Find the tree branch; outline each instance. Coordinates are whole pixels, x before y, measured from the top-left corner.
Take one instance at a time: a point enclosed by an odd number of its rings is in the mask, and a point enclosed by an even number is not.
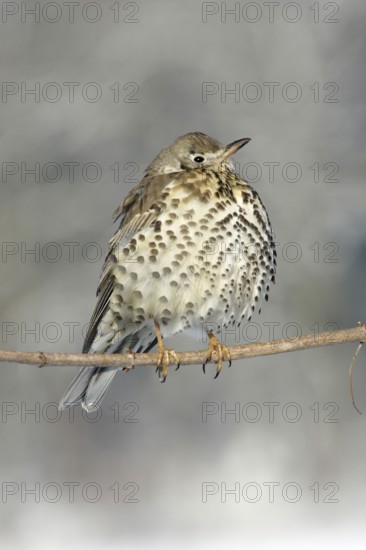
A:
[[[0,350],[0,362],[18,363],[41,366],[68,366],[91,367],[100,366],[117,368],[122,367],[130,368],[134,366],[156,366],[158,359],[158,353],[96,354],[75,354],[14,351],[8,350]],[[351,342],[361,342],[366,340],[366,325],[359,322],[356,328],[322,333],[299,337],[269,341],[229,347],[232,360],[289,352],[336,344]],[[195,352],[181,352],[177,353],[181,365],[203,364],[207,351],[197,351]],[[213,359],[217,359],[217,355],[213,354]]]

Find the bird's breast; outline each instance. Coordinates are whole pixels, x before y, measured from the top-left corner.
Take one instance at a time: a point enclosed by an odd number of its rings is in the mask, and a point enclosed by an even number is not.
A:
[[[209,190],[211,199],[201,201],[202,194],[187,201],[190,191],[186,185],[167,196],[166,207],[154,224],[134,234],[134,245],[125,247],[113,269],[115,284],[111,299],[111,305],[124,323],[127,319],[137,327],[156,318],[161,323],[163,337],[185,330],[199,334],[206,323],[229,324],[249,315],[265,288],[268,275],[271,251],[268,236],[258,222],[253,205],[244,206],[231,197],[219,195],[214,197],[215,189]]]

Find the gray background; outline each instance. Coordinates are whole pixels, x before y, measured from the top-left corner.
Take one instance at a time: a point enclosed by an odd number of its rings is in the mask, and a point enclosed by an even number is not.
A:
[[[239,167],[260,193],[275,229],[279,255],[278,279],[268,302],[245,333],[225,338],[226,344],[269,338],[269,323],[275,323],[274,337],[293,336],[333,327],[348,328],[365,319],[365,99],[365,3],[360,1],[281,3],[271,23],[265,3],[240,3],[240,16],[225,15],[217,2],[206,6],[219,12],[205,18],[201,2],[140,1],[120,5],[119,22],[113,22],[112,2],[99,3],[100,19],[92,24],[96,10],[82,2],[75,6],[74,22],[69,22],[68,8],[62,3],[50,3],[37,22],[23,11],[2,18],[0,39],[2,82],[13,83],[14,95],[1,95],[1,240],[3,244],[1,295],[2,347],[9,349],[78,352],[82,345],[82,332],[94,306],[98,276],[108,240],[114,231],[109,216],[134,183],[127,176],[136,167],[136,182],[156,153],[186,131],[202,130],[225,143],[248,135],[253,141],[234,158]],[[356,345],[344,345],[237,362],[214,382],[212,365],[205,377],[199,365],[172,371],[162,386],[151,368],[117,376],[96,422],[83,418],[80,410],[57,417],[56,404],[77,368],[43,368],[2,365],[0,395],[3,407],[1,421],[2,539],[8,548],[79,547],[83,548],[222,547],[310,547],[335,548],[360,542],[364,535],[365,473],[365,417],[355,413],[348,391],[347,368]],[[366,412],[364,350],[353,375],[359,408]],[[172,338],[169,344],[180,350],[204,348],[204,342]],[[37,163],[49,169],[37,183],[33,174],[21,174],[21,162],[29,169]],[[99,181],[90,181],[97,172],[82,173],[82,166],[97,162],[101,172]],[[201,421],[205,401],[216,404],[219,412]],[[21,96],[22,82],[29,89],[40,84],[39,102],[31,95]],[[202,97],[204,82],[216,83],[219,94]],[[221,483],[229,489],[240,487],[239,503],[231,493],[225,501]],[[93,87],[81,89],[94,81],[103,95],[93,103]],[[121,99],[116,103],[109,87],[118,81]],[[203,502],[203,483],[218,491]],[[72,103],[65,82],[78,82]],[[271,182],[267,162],[280,163]],[[78,162],[72,182],[65,163]],[[272,503],[268,497],[268,482],[277,483]],[[135,486],[137,503],[123,502]],[[116,163],[121,167],[118,182],[109,167]],[[72,499],[67,488],[71,482],[79,483]],[[319,483],[319,502],[314,502],[313,483]],[[224,412],[239,406],[239,419]],[[62,96],[52,102],[56,89],[48,84],[55,82]],[[121,487],[115,504],[111,485]],[[276,403],[272,423],[267,403]],[[336,162],[335,182],[326,181],[334,166]],[[224,93],[236,85],[240,97]],[[319,163],[319,182],[314,176],[313,163]],[[270,99],[268,82],[278,82]],[[338,486],[333,503],[325,501]],[[69,335],[70,323],[74,323],[76,333]],[[100,500],[91,503],[99,487]],[[313,20],[319,5],[319,23]],[[318,82],[319,99],[313,94]],[[26,492],[33,487],[38,497]]]

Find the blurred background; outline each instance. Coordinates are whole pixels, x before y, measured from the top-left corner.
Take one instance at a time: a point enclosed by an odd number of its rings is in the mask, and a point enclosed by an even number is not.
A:
[[[113,230],[111,215],[123,197],[141,179],[145,167],[160,150],[186,131],[202,131],[225,143],[247,136],[253,141],[235,156],[236,168],[258,190],[268,210],[278,243],[278,277],[262,312],[235,334],[224,335],[228,345],[352,327],[365,319],[366,218],[365,213],[365,3],[360,0],[329,2],[182,2],[138,0],[134,2],[3,2],[0,40],[2,74],[1,137],[2,172],[0,214],[2,249],[0,307],[3,349],[79,352],[94,305],[98,278]],[[59,414],[55,405],[77,371],[76,367],[44,368],[5,364],[1,365],[1,533],[6,548],[63,548],[67,545],[83,548],[227,547],[284,548],[337,548],[360,542],[364,534],[366,419],[354,410],[348,390],[348,368],[356,343],[236,362],[213,381],[214,365],[204,375],[199,365],[171,371],[165,384],[160,384],[153,368],[139,368],[126,375],[118,373],[98,415],[87,417],[79,408]],[[366,355],[362,350],[353,374],[358,407],[366,414]],[[179,337],[167,343],[178,350],[204,349],[205,343]]]

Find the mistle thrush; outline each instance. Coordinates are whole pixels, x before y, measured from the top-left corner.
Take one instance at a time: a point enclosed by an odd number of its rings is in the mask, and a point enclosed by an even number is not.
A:
[[[262,297],[268,298],[269,283],[275,279],[276,254],[273,234],[267,212],[256,191],[234,172],[231,156],[249,142],[249,138],[237,140],[226,146],[203,133],[195,132],[179,137],[170,147],[163,149],[148,167],[141,182],[132,189],[114,213],[114,219],[120,219],[120,225],[112,239],[101,275],[97,292],[98,299],[83,348],[83,353],[103,353],[146,352],[158,343],[159,357],[158,368],[161,380],[166,378],[169,362],[177,360],[174,351],[165,348],[162,338],[183,332],[201,338],[205,329],[209,338],[208,361],[214,349],[218,355],[217,375],[220,371],[223,359],[231,359],[228,350],[214,335],[223,327],[231,327],[250,317]],[[113,368],[85,367],[78,374],[62,398],[60,409],[80,403],[86,410],[91,411],[97,408],[117,371]]]

